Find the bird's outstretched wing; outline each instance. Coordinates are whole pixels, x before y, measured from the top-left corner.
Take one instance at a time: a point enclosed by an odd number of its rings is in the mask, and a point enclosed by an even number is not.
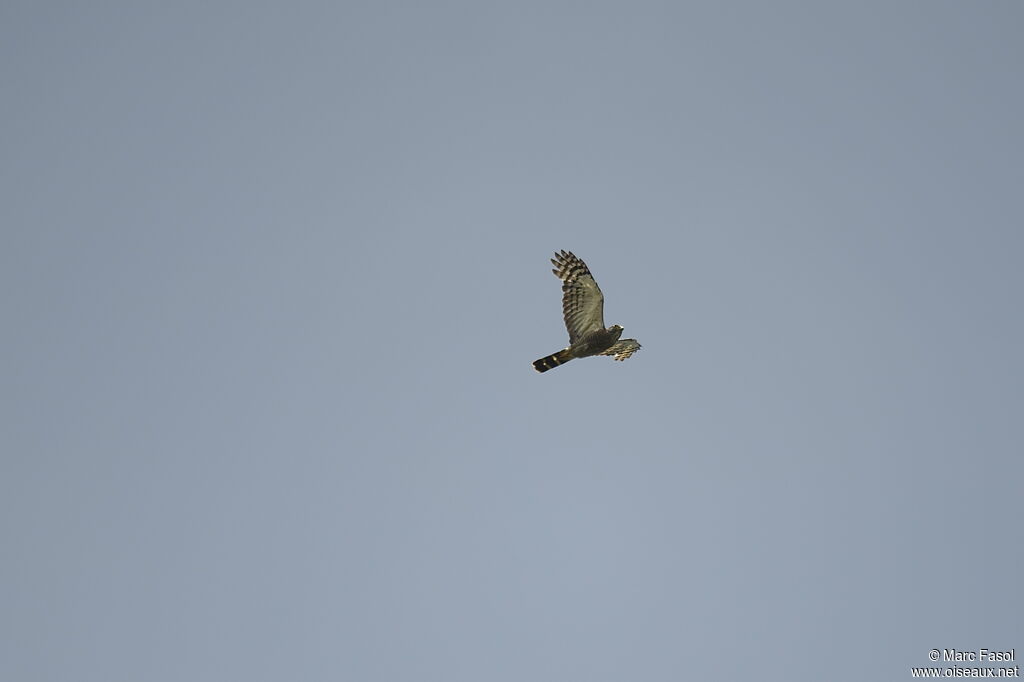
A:
[[[604,297],[586,264],[572,253],[562,250],[551,261],[554,266],[553,272],[563,283],[563,315],[571,344],[590,332],[604,329],[603,308]]]
[[[634,339],[621,339],[604,351],[599,355],[614,356],[615,361],[622,361],[628,358],[641,348],[641,344]]]

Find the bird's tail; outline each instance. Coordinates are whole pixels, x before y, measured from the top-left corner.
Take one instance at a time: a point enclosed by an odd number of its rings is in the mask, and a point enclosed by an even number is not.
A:
[[[567,348],[533,362],[534,369],[539,372],[544,372],[565,363],[572,359],[569,347]]]

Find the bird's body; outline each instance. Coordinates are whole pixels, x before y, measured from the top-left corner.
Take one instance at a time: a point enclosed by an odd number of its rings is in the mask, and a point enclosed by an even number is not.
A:
[[[615,324],[605,329],[603,315],[604,296],[585,263],[573,254],[564,250],[555,254],[553,272],[563,283],[563,316],[570,339],[570,344],[567,348],[535,361],[532,366],[539,372],[544,372],[572,359],[597,355],[611,355],[616,360],[624,360],[641,348],[640,344],[634,339],[620,339],[624,327]]]

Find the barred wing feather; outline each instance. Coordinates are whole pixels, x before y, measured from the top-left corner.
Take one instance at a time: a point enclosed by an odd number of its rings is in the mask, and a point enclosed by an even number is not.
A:
[[[604,351],[599,355],[614,356],[614,360],[619,361],[623,361],[631,356],[642,347],[636,339],[621,339]]]
[[[551,261],[555,268],[553,272],[563,283],[563,314],[571,345],[590,332],[604,329],[603,307],[604,297],[597,283],[584,262],[570,252],[562,250]]]

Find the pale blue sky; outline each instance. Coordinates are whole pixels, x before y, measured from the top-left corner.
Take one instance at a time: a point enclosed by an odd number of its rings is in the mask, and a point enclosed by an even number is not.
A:
[[[829,680],[907,679],[932,648],[1023,650],[1022,534],[1024,165],[1024,8],[1017,2],[735,3],[116,3],[10,3],[1,10],[0,291],[4,323],[0,495],[0,679],[21,681],[342,680],[364,681]],[[566,344],[550,254],[564,247],[586,259],[606,294],[606,317],[645,345],[631,360],[583,359],[539,376],[529,363]]]

